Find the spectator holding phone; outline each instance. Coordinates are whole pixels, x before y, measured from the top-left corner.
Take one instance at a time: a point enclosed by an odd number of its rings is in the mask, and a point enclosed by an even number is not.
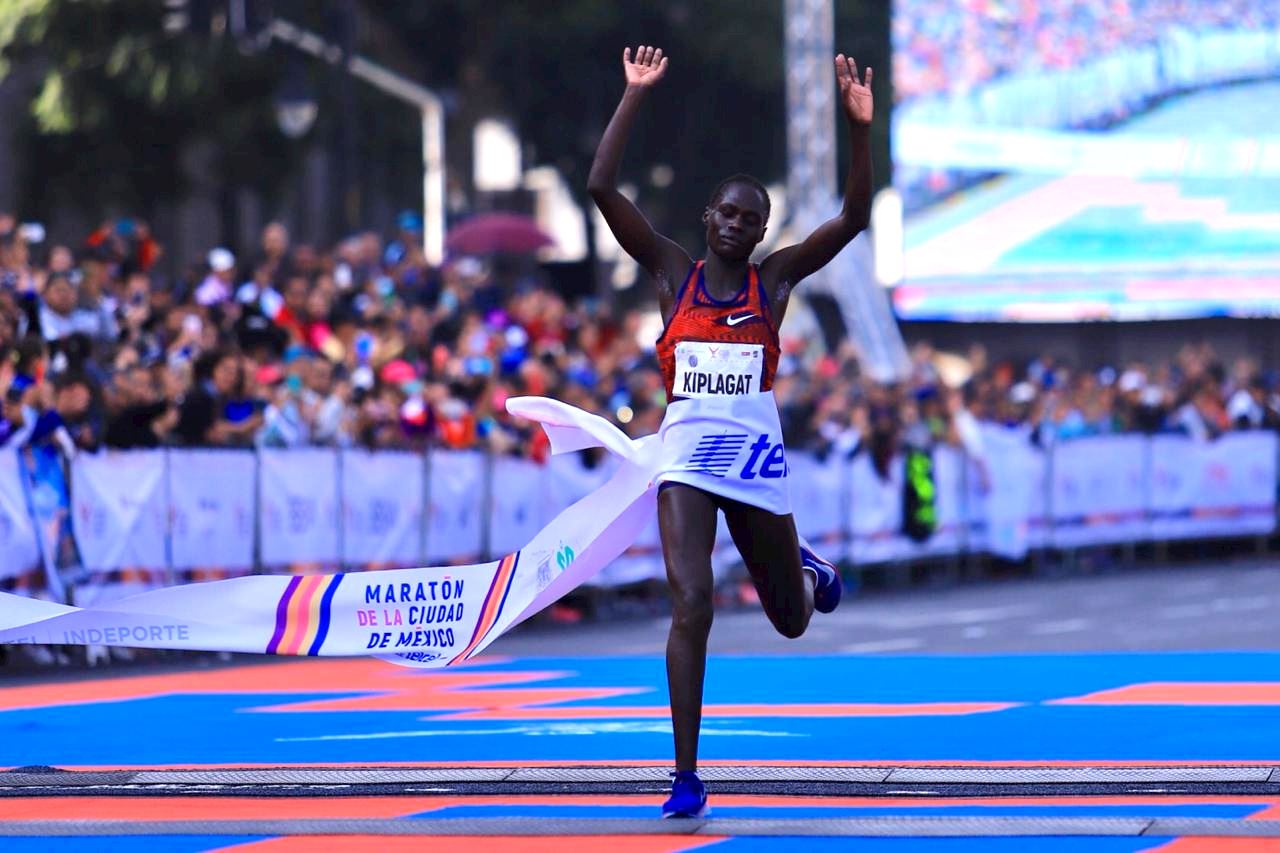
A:
[[[176,433],[182,443],[193,446],[250,446],[254,435],[263,422],[263,404],[248,392],[243,361],[239,353],[229,350],[218,350],[201,357],[196,363],[194,370],[195,381],[191,391],[182,399]]]

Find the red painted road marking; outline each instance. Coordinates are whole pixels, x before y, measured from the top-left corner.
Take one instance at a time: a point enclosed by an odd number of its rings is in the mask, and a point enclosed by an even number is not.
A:
[[[839,717],[952,716],[994,712],[1016,707],[1016,703],[973,703],[896,703],[738,704],[706,704],[703,709],[703,718],[728,717],[765,718],[798,717]],[[667,706],[540,707],[509,707],[496,710],[470,711],[434,717],[443,720],[524,720],[669,718],[671,712]]]
[[[421,853],[425,850],[459,850],[468,853],[598,853],[604,849],[612,853],[674,853],[702,848],[722,841],[724,837],[702,836],[673,836],[595,836],[559,837],[447,836],[443,837],[425,836],[300,836],[280,838],[221,848],[228,853],[311,853],[327,850],[340,850],[344,853]]]
[[[1280,820],[1280,801],[1278,803],[1260,812],[1255,813],[1249,816],[1249,819],[1274,820]]]
[[[335,710],[440,710],[484,709],[608,698],[650,691],[640,687],[611,688],[541,687],[508,690],[505,685],[554,680],[574,674],[560,671],[508,672],[469,667],[464,670],[420,672],[366,659],[304,660],[273,665],[257,665],[205,671],[136,676],[100,680],[51,682],[9,687],[0,692],[0,711],[140,699],[179,694],[202,695],[307,694],[307,701],[253,709],[260,711]],[[314,694],[343,694],[343,698],[312,701]]]
[[[148,698],[167,695],[356,694],[245,708],[250,711],[291,713],[371,711],[416,711],[441,714],[438,719],[502,720],[667,718],[671,712],[665,704],[634,706],[604,706],[546,707],[652,692],[648,687],[559,687],[540,684],[574,675],[563,671],[509,672],[475,668],[464,671],[413,672],[375,661],[345,659],[283,663],[275,666],[250,666],[198,672],[124,677],[119,679],[45,683],[7,688],[0,696],[0,711]],[[1016,705],[1002,702],[953,702],[947,703],[712,704],[703,709],[705,717],[789,717],[948,716],[997,712]]]
[[[1203,706],[1280,705],[1280,682],[1150,682],[1131,685],[1082,695],[1049,701],[1045,704]]]
[[[1280,839],[1268,838],[1205,837],[1180,838],[1153,849],[1150,853],[1225,853],[1278,853],[1280,849]]]
[[[479,806],[576,806],[599,807],[633,806],[656,807],[659,798],[653,794],[626,795],[512,795],[306,798],[298,797],[40,797],[0,799],[0,821],[29,820],[233,820],[333,818],[394,818],[452,807]],[[1060,808],[1102,806],[1257,805],[1258,809],[1249,819],[1269,819],[1280,815],[1280,800],[1274,797],[1240,796],[1070,796],[953,798],[897,797],[831,797],[715,794],[716,807],[868,809],[981,807],[993,809],[1031,806]]]
[[[230,797],[90,797],[41,797],[0,799],[0,820],[130,820],[137,821],[344,818],[392,818],[441,808],[455,804],[455,798],[437,797],[286,798]]]

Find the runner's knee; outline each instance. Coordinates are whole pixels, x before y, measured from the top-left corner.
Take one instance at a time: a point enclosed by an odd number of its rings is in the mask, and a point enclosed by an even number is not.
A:
[[[798,638],[804,634],[807,628],[808,620],[804,614],[785,615],[775,623],[775,627],[782,636],[788,639],[794,639]]]
[[[682,630],[700,632],[709,632],[713,619],[713,603],[711,590],[699,587],[672,588],[672,627]]]

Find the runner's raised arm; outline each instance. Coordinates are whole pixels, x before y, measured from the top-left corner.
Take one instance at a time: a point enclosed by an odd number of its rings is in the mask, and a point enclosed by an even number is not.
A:
[[[630,47],[624,49],[623,62],[626,86],[623,96],[600,141],[588,179],[588,190],[621,247],[658,281],[661,306],[664,316],[669,312],[674,294],[674,280],[684,274],[692,263],[688,254],[675,242],[656,232],[637,207],[618,188],[618,173],[623,152],[637,113],[645,95],[664,76],[668,63],[660,48],[640,45],[632,62]]]
[[[872,81],[873,71],[869,66],[865,70],[865,82],[860,79],[854,58],[840,54],[834,59],[840,105],[849,126],[851,154],[841,213],[816,228],[802,243],[777,250],[761,264],[762,274],[767,280],[786,281],[792,286],[827,264],[868,225],[873,189],[873,176],[869,137],[873,113]]]

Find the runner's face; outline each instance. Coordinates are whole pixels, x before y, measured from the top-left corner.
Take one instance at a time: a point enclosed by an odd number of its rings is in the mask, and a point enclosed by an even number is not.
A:
[[[765,233],[767,215],[765,202],[759,191],[750,185],[741,183],[734,183],[725,188],[715,204],[704,212],[703,221],[706,226],[706,238],[708,249],[727,261],[736,261],[748,258]]]

